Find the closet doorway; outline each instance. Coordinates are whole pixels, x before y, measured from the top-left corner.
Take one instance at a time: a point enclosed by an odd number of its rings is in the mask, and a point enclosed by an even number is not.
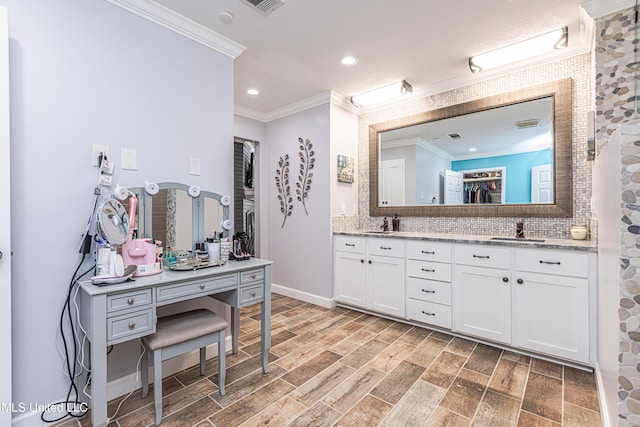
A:
[[[236,137],[234,141],[234,233],[245,232],[249,239],[250,252],[252,256],[257,256],[256,252],[258,231],[256,218],[257,204],[258,184],[257,179],[259,175],[257,169],[257,146],[259,142]]]

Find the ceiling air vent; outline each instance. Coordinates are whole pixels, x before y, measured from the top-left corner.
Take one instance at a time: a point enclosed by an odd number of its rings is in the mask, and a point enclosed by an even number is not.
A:
[[[460,134],[456,133],[449,133],[451,134],[447,134],[448,138],[452,139],[453,140],[457,140],[462,138],[462,136]]]
[[[241,0],[241,1],[260,13],[265,16],[269,15],[271,13],[277,9],[286,2],[283,0]]]

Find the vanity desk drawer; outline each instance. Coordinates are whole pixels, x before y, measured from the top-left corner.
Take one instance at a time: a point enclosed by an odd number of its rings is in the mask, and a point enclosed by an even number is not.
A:
[[[412,320],[434,325],[444,328],[451,329],[451,307],[449,306],[416,300],[409,298],[407,301],[407,317]]]
[[[109,345],[128,340],[137,337],[141,337],[153,333],[155,329],[154,312],[153,308],[139,311],[119,316],[115,316],[107,319],[107,344]]]
[[[107,313],[110,313],[128,309],[142,307],[150,304],[153,302],[152,295],[152,289],[144,289],[110,295],[107,296]]]
[[[214,290],[220,290],[228,287],[231,289],[238,284],[238,274],[230,274],[209,280],[199,282],[197,281],[185,283],[160,286],[156,288],[156,299],[158,303],[186,299],[194,295],[201,294],[206,294]]]
[[[264,299],[264,287],[262,283],[257,285],[249,286],[245,286],[240,288],[239,303],[240,307],[254,304]]]
[[[510,248],[499,248],[487,246],[463,245],[459,245],[455,247],[455,263],[465,265],[485,267],[506,269],[510,268]]]
[[[252,270],[240,273],[240,283],[242,284],[249,283],[257,281],[261,281],[264,280],[264,270],[262,269],[255,269],[257,270]]]
[[[425,241],[407,241],[406,246],[406,257],[409,259],[432,261],[444,263],[451,263],[451,244]]]

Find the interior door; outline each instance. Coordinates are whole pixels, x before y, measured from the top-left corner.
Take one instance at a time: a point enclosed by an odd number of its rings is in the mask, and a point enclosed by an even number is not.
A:
[[[553,178],[551,164],[536,166],[532,167],[531,176],[532,174],[531,201],[533,203],[553,203]]]
[[[9,91],[8,18],[7,8],[0,6],[0,256],[0,368],[0,402],[7,403],[12,402],[11,361],[11,246],[10,213],[10,143],[9,120]],[[0,425],[11,425],[11,411],[0,411]]]
[[[380,181],[379,190],[379,205],[402,206],[405,204],[405,164],[404,159],[394,159],[394,160],[381,161],[379,177]]]
[[[445,170],[444,185],[445,189],[444,194],[444,204],[448,205],[455,204],[463,204],[463,173],[450,170]]]

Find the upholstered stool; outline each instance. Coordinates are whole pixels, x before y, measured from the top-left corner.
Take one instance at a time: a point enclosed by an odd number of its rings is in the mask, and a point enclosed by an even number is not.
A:
[[[155,333],[142,338],[141,342],[147,352],[153,353],[154,365],[154,400],[156,417],[155,424],[160,425],[162,418],[162,361],[163,361],[200,348],[200,374],[205,376],[206,346],[211,344],[218,343],[219,390],[221,395],[225,394],[224,386],[225,380],[225,330],[228,325],[224,318],[206,309],[199,309],[169,316],[158,318]],[[142,398],[146,397],[148,393],[148,354],[142,357]]]

